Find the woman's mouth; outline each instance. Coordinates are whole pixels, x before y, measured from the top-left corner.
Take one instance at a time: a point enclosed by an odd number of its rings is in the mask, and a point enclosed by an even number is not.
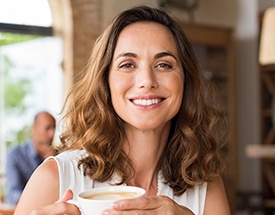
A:
[[[130,101],[137,105],[144,106],[149,106],[158,104],[164,100],[165,99],[156,98],[158,99],[133,99]]]

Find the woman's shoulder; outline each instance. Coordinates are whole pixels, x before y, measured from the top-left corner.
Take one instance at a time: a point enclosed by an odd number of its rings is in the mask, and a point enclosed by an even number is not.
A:
[[[54,160],[58,166],[59,174],[62,174],[69,171],[69,172],[73,172],[78,171],[80,170],[77,170],[78,164],[80,160],[88,156],[86,150],[68,150],[70,151],[66,151],[62,152],[55,156],[51,156],[47,158],[44,162],[46,162],[49,160]]]
[[[75,160],[78,161],[85,157],[89,156],[88,155],[86,151],[87,150],[81,149],[83,150],[70,150],[62,152],[54,157],[56,159],[61,161],[65,161],[66,162]]]

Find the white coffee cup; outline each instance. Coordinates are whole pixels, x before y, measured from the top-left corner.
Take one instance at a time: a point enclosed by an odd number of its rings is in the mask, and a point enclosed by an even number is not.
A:
[[[146,191],[142,188],[131,186],[109,186],[107,187],[101,187],[95,188],[81,192],[77,197],[78,199],[78,204],[81,210],[83,215],[101,215],[104,210],[112,208],[114,202],[118,200],[125,199],[129,199],[141,197],[145,195]]]

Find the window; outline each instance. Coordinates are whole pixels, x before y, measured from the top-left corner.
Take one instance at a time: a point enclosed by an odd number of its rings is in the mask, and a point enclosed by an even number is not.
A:
[[[52,113],[56,118],[58,124],[58,113],[60,112],[63,100],[63,72],[62,68],[63,54],[62,41],[60,38],[52,36],[52,24],[50,8],[47,0],[0,0],[0,97],[0,175],[4,175],[4,168],[6,157],[7,148],[18,143],[23,140],[22,133],[30,131],[28,129],[31,124],[34,116],[37,111],[46,110]],[[13,101],[17,99],[23,99],[19,102]],[[13,40],[9,41],[10,37]]]
[[[50,8],[47,0],[23,0],[25,1],[19,0],[0,0],[0,22],[5,23],[24,25],[29,25],[49,27],[53,24],[52,23]]]

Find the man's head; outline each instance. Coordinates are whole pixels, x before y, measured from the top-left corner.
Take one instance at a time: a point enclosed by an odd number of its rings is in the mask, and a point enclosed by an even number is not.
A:
[[[43,158],[45,158],[48,156],[53,154],[52,151],[52,144],[55,132],[56,124],[55,118],[49,113],[45,111],[36,114],[31,130],[32,133],[34,146],[39,155]]]

